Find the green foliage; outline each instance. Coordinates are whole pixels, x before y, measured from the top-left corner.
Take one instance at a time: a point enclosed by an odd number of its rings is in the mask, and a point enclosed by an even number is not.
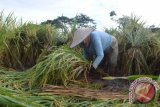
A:
[[[61,84],[66,86],[71,81],[73,81],[77,79],[80,75],[85,77],[82,78],[86,78],[86,77],[88,70],[89,62],[82,58],[83,57],[74,51],[66,47],[62,47],[55,50],[50,54],[46,56],[46,58],[40,62],[30,69],[25,72],[6,72],[3,70],[0,71],[1,75],[0,74],[0,79],[3,81],[5,86],[7,85],[5,84],[13,86],[14,84],[21,85],[16,87],[22,87],[25,83],[25,85],[28,84],[30,88],[31,87],[37,86],[40,87],[44,87],[47,83],[52,84]]]
[[[144,24],[141,20],[140,22],[140,18],[137,17],[132,15],[131,17],[127,17],[125,16],[117,21],[119,23],[119,27],[118,30],[112,30],[112,33],[117,37],[119,44],[119,55],[120,59],[119,66],[122,72],[127,75],[134,74],[151,74],[150,69],[147,63],[146,56],[146,52],[147,54],[150,48],[149,45],[150,40],[149,33],[149,31],[148,30],[144,28]]]
[[[5,56],[3,59],[4,66],[18,70],[25,70],[35,65],[41,53],[45,50],[50,48],[55,45],[57,45],[56,41],[58,33],[57,32],[54,28],[49,25],[42,25],[44,26],[37,25],[30,23],[26,23],[28,24],[25,24],[16,29],[15,36],[16,37],[8,38],[4,41],[6,49],[7,50],[3,53]]]
[[[48,24],[43,25],[39,25],[31,23],[24,23],[16,24],[18,23],[16,19],[14,17],[12,13],[10,14],[6,17],[5,16],[2,11],[0,14],[0,49],[1,49],[0,53],[1,65],[7,68],[11,68],[17,70],[22,71],[32,67],[33,66],[37,63],[37,61],[42,58],[44,54],[49,52],[54,46],[58,46],[63,44],[67,42],[68,38],[68,36],[64,37],[61,33],[52,26]]]
[[[0,64],[6,67],[9,71],[5,69],[0,69],[0,106],[19,107],[86,107],[128,107],[128,101],[116,100],[108,100],[104,101],[98,100],[91,100],[87,99],[63,96],[49,95],[44,93],[32,94],[34,93],[22,92],[33,88],[39,88],[43,87],[47,84],[63,85],[66,86],[70,84],[73,86],[78,84],[72,84],[81,78],[83,82],[77,82],[83,87],[85,87],[84,81],[86,80],[89,66],[89,62],[81,57],[83,56],[77,52],[81,51],[78,47],[76,51],[72,50],[67,47],[56,47],[63,44],[69,44],[72,36],[74,32],[77,27],[83,27],[90,26],[95,27],[94,20],[83,14],[78,15],[71,20],[66,17],[60,17],[55,21],[57,25],[56,28],[48,24],[43,25],[39,25],[31,23],[25,23],[18,26],[17,22],[12,13],[5,17],[2,10],[0,14],[0,58],[2,62]],[[140,21],[140,19],[135,16],[127,17],[125,16],[117,21],[119,24],[119,28],[115,29],[106,29],[106,31],[114,35],[118,39],[119,43],[119,67],[126,75],[133,74],[147,74],[154,73],[150,70],[152,70],[159,72],[160,56],[160,43],[159,32],[152,33],[144,27],[144,23]],[[128,76],[127,79],[134,80],[142,75],[137,75],[135,76]],[[156,98],[154,101],[146,105],[148,106],[157,106]],[[98,84],[93,84],[87,88],[99,88]],[[139,104],[133,104],[129,107],[139,107],[144,106]],[[148,77],[157,78],[157,76],[148,75],[150,76]],[[63,28],[62,31],[56,29]],[[16,72],[17,70],[26,72]],[[119,77],[122,78],[127,78],[125,77]],[[49,23],[53,21],[48,21]]]
[[[0,86],[0,104],[3,105],[11,107],[44,107],[44,106],[39,104],[35,102],[31,99],[27,98],[25,94],[19,93],[17,91],[9,89],[10,88],[5,88]]]
[[[60,96],[44,93],[35,93],[21,92],[16,90],[12,90],[8,88],[5,88],[0,86],[0,104],[6,107],[143,107],[144,105],[142,104],[128,104],[128,100],[114,100],[109,99],[105,101],[99,100],[93,100],[81,98],[75,97],[64,96]],[[149,103],[145,105],[147,106],[148,107],[152,106],[154,107],[158,107],[158,105],[156,101],[152,102]]]
[[[130,75],[132,76],[122,77],[103,77],[103,79],[108,80],[121,79],[134,80],[138,79],[136,78],[146,77],[153,78],[151,79],[156,80],[160,77],[159,76],[151,75]]]
[[[92,20],[89,16],[82,14],[78,15],[77,15],[73,18],[71,19],[77,23],[77,28],[82,27],[91,27],[96,28],[96,25],[94,24],[96,24],[93,19]]]
[[[127,16],[124,16],[116,21],[119,25],[118,28],[116,28],[106,29],[106,32],[108,32],[117,38],[119,43],[119,59],[118,66],[120,71],[123,72],[123,75],[140,74],[155,74],[153,75],[159,74],[160,66],[159,68],[160,60],[160,47],[159,41],[160,41],[159,37],[160,33],[159,31],[153,32],[151,32],[149,28],[145,28],[145,23],[142,21],[140,20],[142,19],[133,15],[131,17]]]
[[[47,56],[46,59],[40,62],[33,67],[30,72],[31,72],[29,76],[31,78],[29,81],[30,84],[33,85],[38,85],[42,87],[45,86],[46,83],[55,84],[62,84],[66,86],[71,80],[73,80],[77,79],[83,72],[85,77],[86,74],[88,69],[88,65],[89,65],[87,61],[81,58],[82,56],[79,55],[74,51],[66,47],[61,47],[63,48],[59,48]]]
[[[55,26],[55,28],[59,29],[59,30],[64,36],[67,32],[68,34],[71,28],[72,30],[72,26],[76,23],[76,28],[83,27],[91,27],[96,28],[96,24],[93,19],[92,19],[88,16],[83,14],[79,14],[72,18],[68,18],[68,17],[61,15],[63,16],[60,16],[53,20],[48,20],[44,22],[40,23],[43,24],[52,24],[50,25]]]
[[[62,15],[63,16],[60,16],[57,18],[53,20],[47,20],[46,22],[42,22],[42,24],[51,24],[51,25],[56,27],[54,28],[60,29],[60,32],[65,33],[63,34],[68,33],[68,27],[70,26],[71,22],[72,22],[70,18],[67,17]]]
[[[1,58],[0,64],[4,63],[3,62],[2,59],[4,57],[3,52],[5,51],[5,47],[4,40],[5,42],[6,38],[10,38],[15,36],[16,28],[16,19],[13,15],[13,13],[11,13],[7,16],[4,15],[3,11],[1,11],[0,14],[0,51],[1,49],[0,54],[0,60]]]
[[[0,104],[5,106],[14,107],[89,107],[87,106],[96,107],[102,107],[111,106],[120,105],[116,103],[120,103],[121,101],[116,100],[98,101],[94,101],[87,99],[77,98],[75,97],[59,96],[49,94],[41,93],[37,93],[37,94],[22,92],[18,91],[9,89],[10,88],[5,88],[0,86]]]
[[[148,63],[151,69],[157,74],[159,74],[160,68],[159,66],[160,62],[160,31],[159,31],[155,33],[153,33],[149,36],[151,36],[151,41],[149,45],[151,46],[149,47],[151,47],[149,52],[148,53],[148,58],[147,56]]]

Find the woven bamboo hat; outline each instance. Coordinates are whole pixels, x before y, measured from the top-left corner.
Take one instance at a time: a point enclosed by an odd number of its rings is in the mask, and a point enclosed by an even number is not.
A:
[[[73,38],[73,40],[70,46],[70,48],[72,48],[76,46],[82,42],[86,37],[90,35],[90,33],[95,29],[91,28],[78,28],[75,32]]]

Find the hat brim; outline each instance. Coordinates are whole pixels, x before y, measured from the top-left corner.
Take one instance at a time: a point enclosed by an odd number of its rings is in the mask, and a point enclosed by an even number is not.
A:
[[[71,43],[70,48],[73,48],[78,45],[82,42],[83,42],[84,39],[90,35],[90,33],[95,29],[91,28],[87,28],[83,29],[79,29],[74,33],[72,45]]]
[[[70,48],[74,48],[75,47],[81,43],[83,42],[83,40],[87,37],[87,36],[82,39],[78,41],[78,39],[76,42],[72,42],[72,45],[71,43]]]

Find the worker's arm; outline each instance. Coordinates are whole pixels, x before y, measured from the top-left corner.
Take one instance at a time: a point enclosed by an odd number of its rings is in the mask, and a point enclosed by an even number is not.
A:
[[[93,44],[93,46],[95,50],[96,54],[96,58],[93,63],[93,67],[96,69],[104,57],[103,46],[102,48],[101,38],[98,37],[98,35],[93,35],[92,38],[92,40],[91,40]]]

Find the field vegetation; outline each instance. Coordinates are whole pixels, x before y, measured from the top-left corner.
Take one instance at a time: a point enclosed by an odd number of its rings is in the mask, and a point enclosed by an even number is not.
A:
[[[82,27],[74,17],[73,21],[66,26],[62,25],[62,29],[60,25],[58,27],[49,23],[35,24],[30,22],[22,23],[22,21],[17,20],[12,13],[7,16],[4,15],[3,10],[0,14],[0,106],[5,107],[128,107],[128,99],[125,100],[117,99],[96,100],[91,98],[83,98],[75,96],[55,95],[51,93],[47,93],[43,92],[43,88],[45,88],[48,84],[50,85],[68,87],[79,87],[89,89],[98,89],[102,86],[95,84],[91,84],[88,79],[90,63],[88,60],[84,59],[82,54],[82,50],[78,47],[74,49],[70,49],[69,46],[71,42],[73,33],[77,27]],[[152,75],[156,76],[156,81],[160,84],[160,39],[160,30],[154,31],[150,28],[145,27],[145,23],[138,17],[133,15],[129,16],[125,16],[116,21],[120,25],[116,28],[105,29],[105,31],[110,33],[115,36],[118,40],[119,44],[118,71],[121,72],[121,76],[129,76],[133,75],[131,79],[137,78],[137,75]],[[158,96],[156,96],[154,101],[146,105],[149,107],[154,107],[158,106],[157,102]],[[145,105],[138,104],[134,104],[129,107],[142,107]],[[76,18],[78,18],[81,16],[85,17],[83,14]]]

